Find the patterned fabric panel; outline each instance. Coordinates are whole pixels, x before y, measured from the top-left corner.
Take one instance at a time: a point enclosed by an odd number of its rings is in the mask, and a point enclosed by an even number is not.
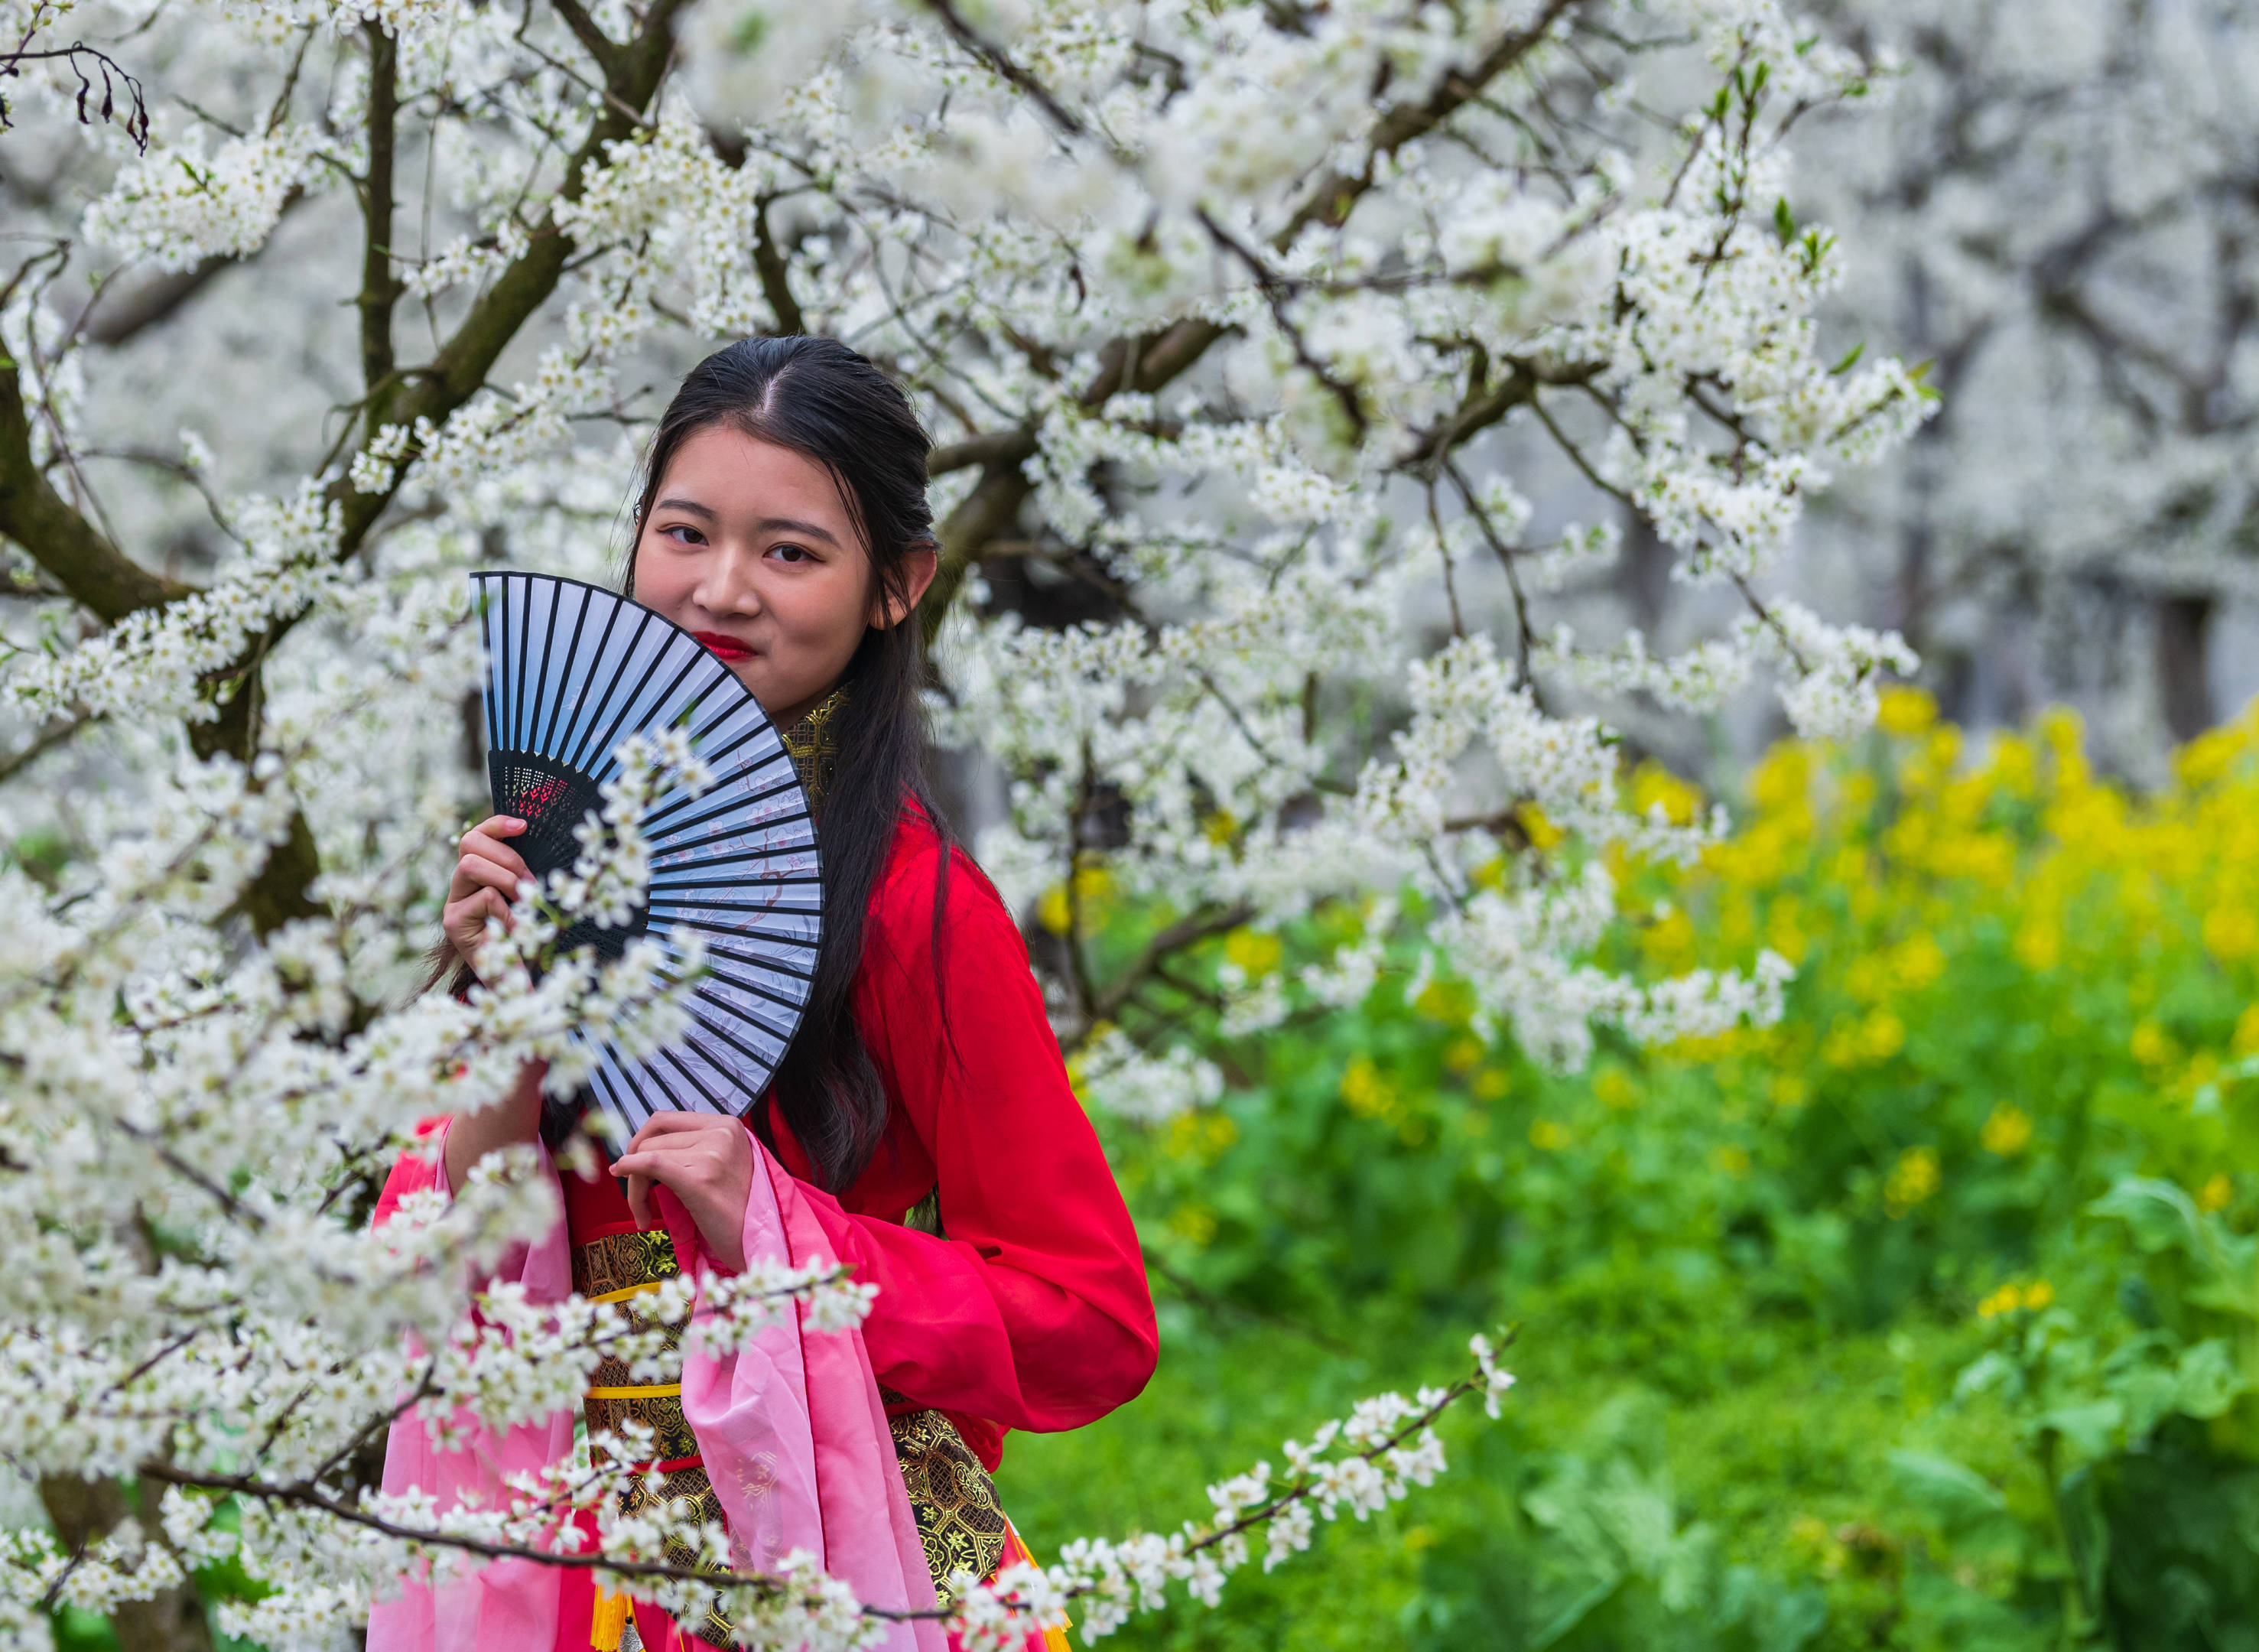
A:
[[[665,1462],[696,1456],[700,1449],[684,1416],[679,1385],[670,1385],[671,1392],[630,1397],[601,1397],[592,1393],[583,1399],[584,1420],[591,1435],[616,1428],[624,1420],[631,1417],[652,1428],[654,1436],[650,1460]]]
[[[615,1233],[573,1248],[574,1289],[582,1296],[593,1298],[677,1277],[681,1271],[670,1235],[663,1230]]]
[[[945,1606],[955,1603],[950,1578],[961,1570],[981,1580],[989,1577],[1002,1559],[1008,1527],[992,1478],[946,1417],[930,1408],[889,1418],[898,1460],[939,1601]]]
[[[655,1493],[647,1481],[640,1481],[621,1498],[622,1513],[631,1515],[644,1513],[663,1499],[669,1511],[682,1519],[716,1525],[726,1524],[722,1506],[703,1466],[687,1466],[666,1473],[664,1493]],[[695,1633],[717,1647],[730,1646],[731,1624],[717,1612],[709,1612]],[[699,1556],[687,1543],[669,1542],[663,1550],[666,1561],[677,1566],[692,1567],[699,1564]]]
[[[661,1370],[658,1376],[638,1376],[625,1359],[607,1356],[600,1363],[590,1380],[591,1389],[619,1388],[640,1385],[679,1383],[682,1374],[682,1364],[680,1350],[680,1335],[678,1330],[668,1335],[665,1349],[660,1356]]]

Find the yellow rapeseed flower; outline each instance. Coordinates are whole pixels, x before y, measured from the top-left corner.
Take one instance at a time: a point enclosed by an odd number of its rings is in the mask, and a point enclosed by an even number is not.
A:
[[[1938,1190],[1942,1181],[1937,1154],[1933,1147],[1917,1146],[1903,1150],[1885,1185],[1885,1211],[1893,1220],[1901,1217],[1932,1197]]]
[[[1401,1115],[1403,1102],[1395,1086],[1367,1056],[1358,1055],[1348,1063],[1342,1079],[1341,1094],[1345,1105],[1357,1115],[1393,1123]]]
[[[1219,1225],[1213,1213],[1199,1206],[1187,1205],[1179,1207],[1172,1215],[1167,1224],[1170,1230],[1196,1248],[1205,1248],[1214,1238]]]
[[[2020,1286],[2013,1283],[2003,1285],[1980,1301],[1978,1307],[1979,1317],[1988,1319],[2019,1311],[2039,1311],[2051,1305],[2056,1295],[2050,1283],[2042,1279]]]
[[[1533,845],[1542,851],[1555,847],[1566,837],[1565,830],[1554,824],[1536,805],[1525,804],[1516,813],[1516,818]]]
[[[1890,971],[1886,958],[1881,953],[1867,952],[1854,958],[1844,969],[1843,987],[1856,1001],[1871,1004],[1885,996],[1890,987]]]
[[[1692,966],[1697,954],[1698,936],[1692,920],[1682,908],[1673,907],[1667,914],[1646,927],[1642,936],[1642,946],[1649,957],[1662,968],[1675,973]]]
[[[2033,1122],[2029,1115],[2013,1103],[2002,1101],[1996,1104],[1980,1133],[1981,1144],[1990,1152],[2002,1157],[2014,1157],[2027,1144],[2033,1134]]]
[[[1929,729],[1936,721],[1937,706],[1931,695],[1918,687],[1895,687],[1881,691],[1876,725],[1887,734],[1902,737],[1916,736]]]
[[[1678,826],[1692,823],[1701,808],[1702,798],[1700,789],[1651,760],[1642,764],[1633,777],[1629,799],[1632,811],[1644,817],[1659,806],[1665,818]]]
[[[1751,778],[1750,796],[1759,809],[1772,814],[1804,802],[1808,790],[1810,773],[1810,750],[1799,742],[1787,741],[1777,744],[1757,766]]]
[[[1803,922],[1803,905],[1792,896],[1784,896],[1775,903],[1769,916],[1766,931],[1768,945],[1792,964],[1802,965],[1809,948],[1809,938]]]
[[[1869,1015],[1860,1027],[1857,1045],[1858,1055],[1868,1064],[1878,1064],[1896,1054],[1904,1045],[1906,1029],[1902,1020],[1890,1010],[1878,1008]]]
[[[2243,898],[2230,897],[2227,904],[2218,906],[2206,914],[2201,929],[2206,949],[2224,962],[2235,962],[2249,957],[2259,948],[2259,917]]]
[[[2049,749],[2063,780],[2083,781],[2086,777],[2083,716],[2069,707],[2056,706],[2043,709],[2035,720],[2035,732],[2040,742]]]
[[[2192,789],[2206,787],[2222,777],[2249,746],[2252,731],[2243,718],[2204,733],[2183,747],[2175,758],[2175,771],[2181,786]]]
[[[1557,1151],[1566,1148],[1571,1141],[1571,1133],[1565,1127],[1553,1121],[1540,1119],[1531,1124],[1529,1130],[1529,1139],[1532,1145],[1544,1151]]]
[[[2199,1208],[2210,1214],[2225,1208],[2233,1200],[2234,1188],[2230,1177],[2223,1172],[2212,1176],[2196,1195],[2196,1201]]]
[[[1879,881],[1871,877],[1851,885],[1850,914],[1855,921],[1863,925],[1872,924],[1885,915],[1892,898]]]
[[[1243,927],[1230,931],[1225,940],[1224,949],[1227,958],[1252,979],[1259,979],[1271,973],[1279,965],[1283,956],[1283,943],[1275,933]]]
[[[1196,1109],[1178,1114],[1170,1123],[1164,1140],[1165,1150],[1172,1157],[1209,1161],[1238,1140],[1237,1128],[1229,1114],[1212,1109]]]
[[[1087,865],[1074,873],[1074,894],[1082,906],[1086,927],[1099,914],[1114,887],[1110,872],[1101,865]],[[1055,935],[1065,936],[1072,927],[1073,915],[1065,885],[1062,882],[1049,888],[1039,901],[1037,917],[1043,926]]]
[[[1995,735],[1987,756],[1991,783],[2010,794],[2020,798],[2032,796],[2038,789],[2039,768],[2037,755],[2032,743],[2013,733],[2002,732]]]
[[[1917,991],[1935,982],[1945,971],[1947,961],[1944,952],[1929,935],[1923,933],[1912,936],[1895,949],[1889,965],[1896,986],[1902,990]]]
[[[2147,1066],[2161,1066],[2171,1062],[2176,1053],[2174,1043],[2170,1035],[2154,1021],[2145,1021],[2136,1026],[2129,1040],[2130,1051],[2136,1060]]]
[[[2053,970],[2061,960],[2062,930],[2050,916],[2042,913],[2032,913],[2018,928],[2013,945],[2016,957],[2027,968],[2041,972]]]
[[[1414,1007],[1422,1014],[1446,1025],[1464,1027],[1471,1021],[1477,1005],[1472,987],[1464,982],[1453,980],[1433,980],[1427,985],[1414,1001]]]

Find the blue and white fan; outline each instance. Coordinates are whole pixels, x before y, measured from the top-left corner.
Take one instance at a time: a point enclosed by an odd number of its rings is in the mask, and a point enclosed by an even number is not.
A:
[[[705,965],[688,997],[689,1024],[681,1037],[638,1061],[603,1043],[588,1082],[595,1100],[631,1134],[665,1108],[742,1115],[766,1092],[802,1016],[812,981],[821,925],[821,881],[815,824],[791,758],[761,706],[723,662],[673,623],[619,595],[575,580],[511,572],[474,573],[486,656],[484,690],[488,772],[494,810],[525,820],[527,830],[512,842],[537,879],[573,864],[581,851],[574,829],[602,802],[600,787],[618,772],[615,751],[631,735],[684,728],[714,780],[696,798],[679,787],[657,800],[642,823],[652,856],[648,907],[623,929],[578,923],[562,937],[566,949],[589,943],[605,958],[618,958],[633,935],[649,934],[674,961],[693,933],[702,942]]]

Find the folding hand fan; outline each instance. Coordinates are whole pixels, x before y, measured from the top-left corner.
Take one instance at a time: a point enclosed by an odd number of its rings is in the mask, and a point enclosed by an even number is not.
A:
[[[765,1093],[803,1011],[815,966],[822,908],[815,825],[788,752],[757,701],[720,659],[667,619],[616,594],[570,580],[516,573],[475,573],[488,667],[483,687],[493,808],[527,822],[514,844],[537,879],[573,863],[581,851],[574,830],[602,801],[600,787],[618,771],[615,751],[631,735],[684,727],[714,780],[697,798],[679,787],[657,800],[642,822],[652,865],[647,908],[624,928],[601,929],[584,920],[561,937],[567,949],[588,943],[604,958],[618,958],[632,935],[649,934],[674,962],[692,933],[703,942],[706,966],[690,991],[688,1027],[679,1039],[637,1061],[603,1043],[589,1081],[597,1101],[631,1133],[659,1109],[741,1114]]]

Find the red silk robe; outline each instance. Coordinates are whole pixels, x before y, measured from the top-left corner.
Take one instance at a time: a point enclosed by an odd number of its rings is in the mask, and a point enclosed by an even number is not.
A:
[[[1006,1430],[1059,1431],[1094,1421],[1141,1392],[1157,1363],[1157,1327],[1137,1236],[1094,1130],[1070,1086],[1019,930],[989,882],[961,851],[949,870],[939,959],[934,953],[933,895],[941,862],[932,826],[915,814],[905,818],[870,907],[854,1015],[893,1103],[886,1135],[865,1172],[837,1198],[807,1186],[804,1197],[844,1263],[880,1292],[862,1331],[880,1384],[951,1415],[971,1448],[994,1470]],[[901,1216],[937,1185],[944,1240],[901,1225]],[[772,1112],[780,1159],[805,1185],[809,1163]]]

